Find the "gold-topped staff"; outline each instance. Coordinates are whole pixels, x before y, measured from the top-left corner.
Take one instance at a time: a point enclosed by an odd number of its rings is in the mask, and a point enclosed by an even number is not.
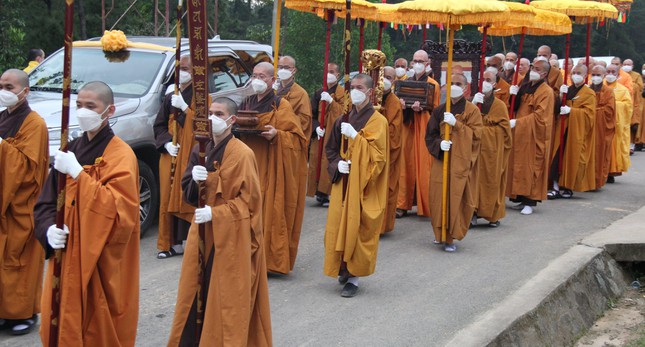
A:
[[[179,81],[180,71],[181,49],[181,28],[182,6],[182,0],[179,0],[177,8],[176,29],[176,49],[174,79],[175,80],[174,87],[174,95],[179,95],[180,91],[180,85]],[[178,130],[177,121],[179,110],[173,107],[173,111],[170,117],[170,121],[172,128],[172,142],[173,146],[177,146],[177,134]],[[171,156],[170,183],[173,184],[176,167],[176,156]]]

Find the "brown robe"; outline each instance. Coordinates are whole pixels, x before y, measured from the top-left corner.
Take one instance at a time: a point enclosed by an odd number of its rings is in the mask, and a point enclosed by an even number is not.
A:
[[[301,129],[301,122],[294,113],[288,101],[272,95],[258,101],[257,95],[253,95],[244,100],[240,109],[251,109],[259,112],[260,128],[271,124],[278,132],[270,142],[258,135],[242,135],[240,139],[254,151],[257,161],[263,200],[263,224],[265,247],[268,271],[286,274],[292,270],[295,263],[299,241],[304,209],[307,167],[306,154],[306,138]]]
[[[277,95],[288,101],[292,107],[294,112],[300,121],[302,133],[306,136],[308,143],[309,136],[312,132],[312,111],[309,97],[306,91],[293,80],[291,83],[284,87],[280,86]]]
[[[44,264],[44,252],[34,235],[33,209],[47,176],[49,154],[47,126],[42,118],[35,112],[31,110],[26,100],[10,114],[8,110],[0,112],[0,136],[3,140],[0,144],[0,319],[27,319],[40,312],[40,299],[42,287],[42,275]]]
[[[596,182],[595,189],[599,189],[605,184],[608,177],[611,158],[613,139],[616,125],[615,104],[615,99],[613,91],[603,84],[597,86],[592,84],[591,89],[595,91],[596,95],[596,122],[594,130],[595,132],[595,176]]]
[[[183,260],[173,323],[168,346],[194,346],[198,344],[212,346],[272,346],[272,338],[267,277],[262,228],[262,197],[255,156],[245,144],[230,135],[215,146],[212,141],[207,144],[206,155],[208,177],[205,183],[206,191],[206,204],[212,208],[212,222],[205,223],[204,253],[206,258],[203,289],[206,293],[203,326],[200,341],[195,341],[196,321],[196,299],[198,279],[199,224],[192,223]],[[199,163],[198,146],[194,146],[182,183],[185,200],[197,206],[198,186],[192,179],[192,168]]]
[[[341,265],[345,261],[348,271],[354,276],[369,276],[375,271],[379,240],[387,203],[389,166],[389,147],[388,122],[386,118],[374,110],[370,103],[359,111],[354,108],[350,114],[348,121],[358,133],[355,138],[347,140],[347,156],[341,157],[341,153],[344,149],[340,129],[343,118],[337,119],[329,133],[330,139],[325,149],[329,160],[328,170],[332,179],[333,185],[324,238],[325,249],[324,274],[333,277],[338,276]],[[338,163],[343,158],[351,162],[349,175],[345,176],[338,171]],[[343,176],[347,177],[346,191],[343,195]]]
[[[312,134],[309,151],[309,166],[308,173],[307,196],[313,197],[318,192],[328,195],[331,193],[331,183],[329,175],[326,170],[328,163],[324,147],[321,153],[322,158],[318,159],[319,147],[319,141],[315,130]],[[342,86],[337,84],[328,90],[334,101],[326,106],[325,122],[324,129],[331,129],[336,119],[343,114],[343,101],[345,90]],[[321,109],[320,98],[321,89],[312,96],[312,109],[315,109],[313,125],[314,129],[320,125],[318,115]],[[318,166],[320,161],[320,178],[316,181]],[[323,139],[324,143],[323,146],[327,144],[329,136],[327,134]]]
[[[75,180],[67,175],[64,224],[68,226],[70,232],[62,255],[59,346],[134,346],[136,337],[139,305],[139,192],[137,159],[130,146],[113,134],[109,126],[105,126],[90,142],[86,135],[69,143],[69,150],[74,152],[84,169]],[[55,223],[57,171],[51,170],[35,209],[36,235],[45,249],[48,257],[53,253],[47,241],[47,229]],[[43,345],[48,347],[52,293],[53,269],[51,261],[45,275],[40,332]]]
[[[419,215],[428,217],[431,215],[429,198],[430,182],[430,175],[432,163],[432,158],[425,147],[426,128],[431,115],[428,111],[414,112],[410,107],[402,111],[404,117],[402,129],[402,150],[399,189],[397,208],[410,211],[416,199],[417,213]],[[440,86],[435,80],[425,75],[423,75],[417,79],[416,76],[408,79],[409,80],[427,80],[430,84],[434,85],[435,91],[434,99],[435,107],[439,104],[440,98]]]
[[[510,104],[510,84],[508,83],[503,79],[499,77],[498,76],[497,81],[495,88],[494,96],[498,99],[502,101],[506,106],[508,108]]]
[[[490,222],[496,222],[505,216],[505,197],[508,167],[508,160],[512,146],[512,138],[507,107],[504,102],[492,96],[485,97],[482,109],[482,121],[483,125],[481,137],[481,149],[478,161],[478,192],[477,213],[478,217],[486,219]]]
[[[388,186],[388,191],[387,204],[383,226],[381,233],[389,232],[394,229],[398,195],[401,164],[401,132],[403,117],[401,105],[398,97],[393,92],[389,92],[384,95],[382,105],[383,114],[388,121],[389,126],[388,131],[390,148],[389,161]]]

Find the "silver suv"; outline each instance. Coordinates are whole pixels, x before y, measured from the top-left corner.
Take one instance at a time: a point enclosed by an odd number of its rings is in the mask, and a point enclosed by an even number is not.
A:
[[[159,206],[158,171],[159,155],[155,147],[153,125],[165,94],[172,89],[175,51],[175,39],[166,37],[128,37],[131,42],[147,44],[139,48],[129,48],[129,55],[125,61],[112,61],[106,57],[98,42],[100,37],[74,43],[72,58],[72,88],[73,92],[71,104],[75,104],[75,91],[86,82],[97,80],[107,83],[114,90],[116,111],[110,122],[115,133],[132,147],[137,156],[139,165],[141,235],[154,223]],[[272,47],[251,41],[209,40],[209,90],[213,97],[228,96],[240,103],[243,98],[251,93],[249,82],[254,64],[261,61],[271,61]],[[29,96],[30,106],[44,118],[48,126],[50,156],[60,147],[61,95],[63,68],[63,49],[59,49],[29,74],[31,89]],[[69,131],[71,139],[80,136],[81,132],[73,112],[70,113]],[[182,54],[189,54],[188,39],[182,39]]]

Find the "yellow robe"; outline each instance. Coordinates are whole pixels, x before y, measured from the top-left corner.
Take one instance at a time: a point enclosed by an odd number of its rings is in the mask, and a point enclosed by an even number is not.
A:
[[[596,159],[595,161],[596,171],[595,175],[596,179],[596,189],[600,188],[605,184],[608,177],[612,152],[612,145],[615,132],[616,121],[615,110],[616,103],[613,90],[600,83],[600,88],[596,93],[596,112],[595,139],[595,153]],[[597,88],[595,85],[591,87]]]
[[[401,163],[401,130],[403,118],[401,105],[399,99],[393,92],[388,93],[382,106],[382,110],[384,111],[384,115],[388,121],[389,125],[388,131],[390,147],[388,183],[388,193],[387,204],[383,226],[381,233],[393,231],[395,222],[395,213],[397,204]]]
[[[643,107],[642,100],[643,84],[643,80],[640,73],[632,71],[628,73],[632,80],[633,89],[632,93],[633,109],[630,125],[637,125],[636,130],[632,132],[632,143],[641,143],[641,131],[640,131],[642,124],[642,113]]]
[[[301,125],[301,129],[304,135],[309,139],[308,135],[312,133],[312,117],[311,104],[307,93],[301,86],[294,82],[290,87],[288,92],[282,97],[288,101],[299,120]]]
[[[502,101],[506,106],[508,109],[510,102],[510,84],[508,83],[503,79],[498,77],[497,83],[495,87],[495,89],[494,96],[498,99]]]
[[[606,86],[614,90],[614,94],[616,103],[616,130],[612,145],[613,149],[612,158],[610,164],[610,174],[617,175],[628,170],[631,164],[629,153],[630,147],[630,123],[633,110],[633,106],[630,91],[620,83],[616,82],[609,84],[605,81]]]

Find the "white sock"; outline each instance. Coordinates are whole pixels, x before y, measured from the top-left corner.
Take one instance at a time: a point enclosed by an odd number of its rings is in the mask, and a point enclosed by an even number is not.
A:
[[[630,150],[634,150],[635,149],[635,145],[636,144],[632,143],[630,145]]]
[[[526,207],[525,205],[521,212],[521,214],[526,214],[524,215],[532,214],[533,210],[532,207],[527,205]]]
[[[179,253],[183,253],[184,251],[183,245],[181,244],[176,244],[178,245],[173,245],[172,247],[175,251],[175,252]]]
[[[359,281],[359,277],[349,277],[348,281],[346,282],[349,283],[350,283],[356,286],[358,286]]]
[[[554,189],[555,191],[559,191],[560,189],[559,185],[557,181],[554,181]]]

